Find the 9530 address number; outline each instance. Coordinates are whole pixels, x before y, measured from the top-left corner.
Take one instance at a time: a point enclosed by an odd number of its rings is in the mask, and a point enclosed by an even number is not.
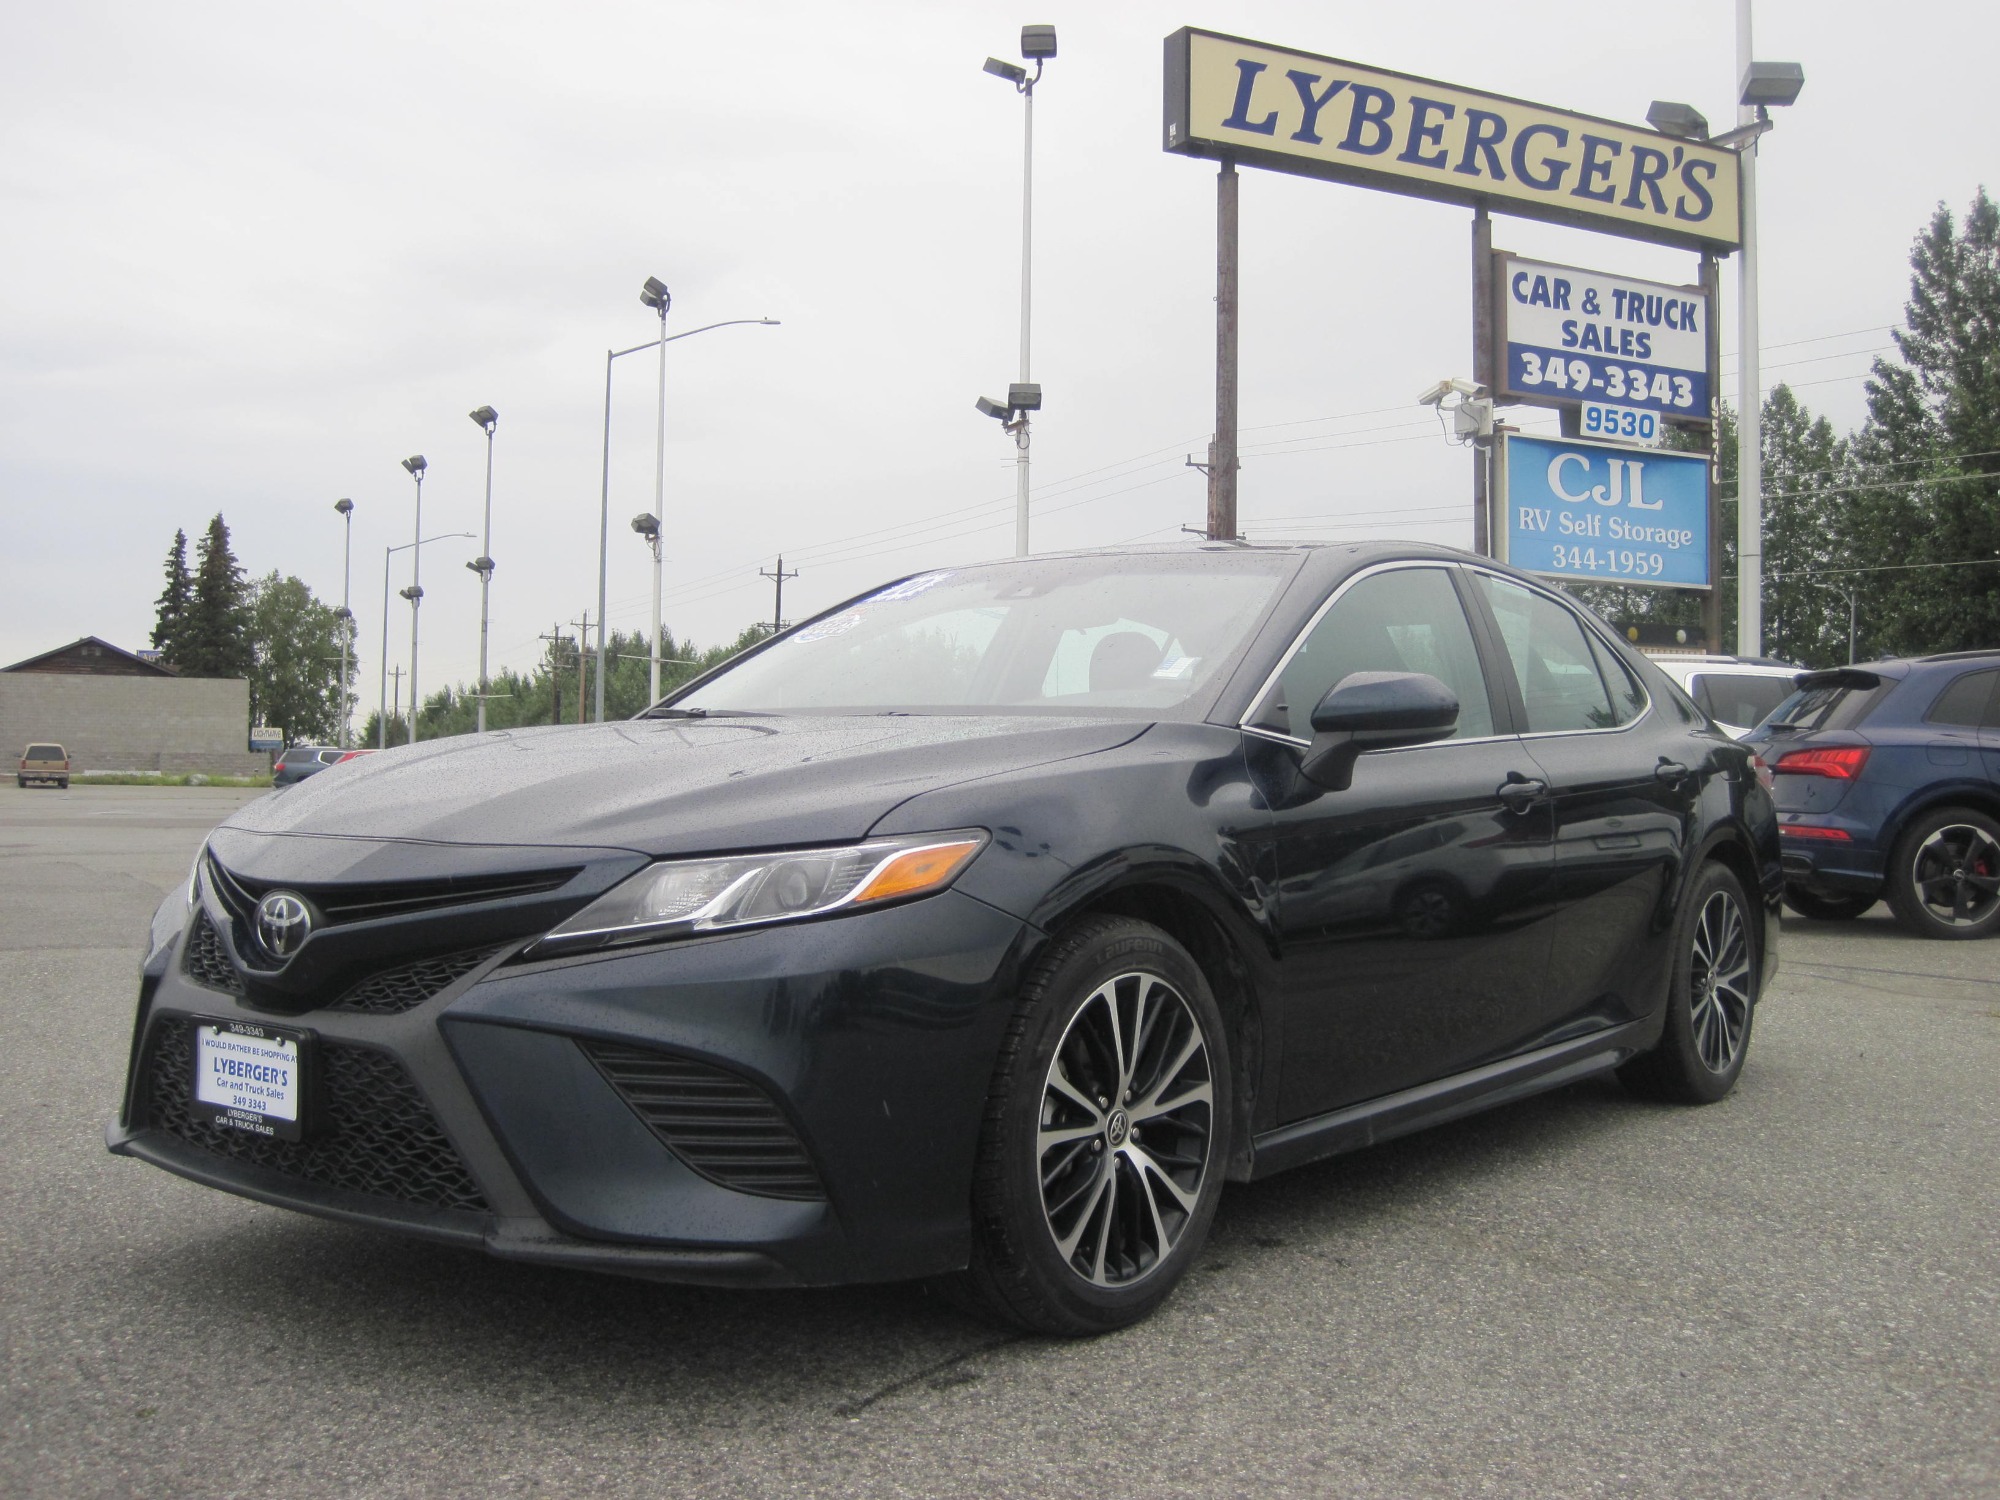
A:
[[[1596,394],[1613,401],[1650,401],[1663,406],[1692,411],[1695,405],[1693,383],[1685,376],[1584,358],[1555,358],[1524,350],[1517,353],[1520,386],[1588,395]]]

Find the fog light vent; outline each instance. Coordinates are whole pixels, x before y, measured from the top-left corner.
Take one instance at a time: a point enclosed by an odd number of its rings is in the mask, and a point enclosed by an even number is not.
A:
[[[677,1157],[700,1175],[724,1187],[754,1195],[803,1201],[824,1200],[826,1192],[799,1138],[775,1102],[762,1089],[735,1074],[685,1057],[595,1040],[580,1040],[580,1045],[611,1084]]]

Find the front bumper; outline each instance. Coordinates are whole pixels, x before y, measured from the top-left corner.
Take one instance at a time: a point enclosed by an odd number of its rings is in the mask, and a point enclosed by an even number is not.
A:
[[[969,1190],[985,1098],[1032,927],[971,897],[952,891],[899,908],[540,964],[515,964],[504,950],[400,1014],[323,1008],[276,1015],[190,977],[189,930],[144,985],[124,1114],[108,1133],[108,1147],[202,1183],[280,1206],[481,1249],[497,1256],[680,1281],[764,1285],[903,1279],[961,1267],[969,1250]],[[192,1026],[198,1019],[251,1020],[309,1031],[318,1072],[304,1141],[278,1142],[213,1126],[189,1113]]]

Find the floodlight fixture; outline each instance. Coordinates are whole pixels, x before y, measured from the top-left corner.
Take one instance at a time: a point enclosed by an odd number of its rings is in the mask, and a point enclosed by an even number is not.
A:
[[[1804,75],[1802,65],[1791,62],[1753,62],[1749,66],[1741,81],[1740,102],[1747,107],[1786,107],[1795,103],[1803,87]]]
[[[351,498],[341,498],[335,502],[334,507],[338,513],[344,516],[350,515],[355,507]]]
[[[1002,78],[1019,87],[1027,81],[1027,71],[1019,65],[995,58],[989,57],[983,65],[983,71]]]
[[[1041,387],[1034,383],[1014,383],[1009,386],[1008,403],[1010,410],[1015,412],[1036,411],[1041,409],[1042,401]]]
[[[643,513],[631,519],[631,528],[636,534],[650,539],[658,536],[660,532],[660,522],[657,516],[650,513]]]
[[[402,461],[402,466],[413,476],[421,476],[427,469],[427,461],[422,454],[410,456]]]
[[[398,591],[399,595],[415,605],[424,597],[424,591],[419,585],[409,585]]]
[[[1683,139],[1705,140],[1709,133],[1709,124],[1705,116],[1692,106],[1682,102],[1655,100],[1649,107],[1646,117],[1648,124],[1661,133]]]
[[[976,410],[981,414],[1003,422],[1009,420],[1010,412],[1006,405],[982,396],[975,401]]]
[[[1057,43],[1055,26],[1046,24],[1023,25],[1021,36],[1021,51],[1024,58],[1040,62],[1057,56]]]
[[[475,572],[485,581],[498,566],[491,557],[482,556],[464,564],[467,570]]]
[[[497,411],[490,406],[482,406],[469,413],[470,418],[491,437],[497,425]]]
[[[664,318],[671,305],[671,295],[667,286],[654,277],[649,276],[643,284],[640,296],[641,303],[654,309]]]

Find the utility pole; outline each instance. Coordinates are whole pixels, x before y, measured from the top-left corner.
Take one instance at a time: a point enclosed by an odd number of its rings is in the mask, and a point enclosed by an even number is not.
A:
[[[1233,161],[1226,159],[1219,165],[1217,186],[1216,403],[1215,429],[1207,466],[1207,537],[1212,540],[1236,540],[1237,534],[1238,263],[1238,175]]]
[[[591,624],[589,610],[585,609],[580,620],[571,622],[579,627],[579,648],[578,657],[579,687],[578,692],[579,724],[584,722],[583,708],[588,682],[587,673]],[[598,679],[600,700],[603,686],[603,675],[601,669]],[[600,645],[604,639],[600,620],[599,627]]]
[[[795,578],[799,575],[796,569],[789,573],[784,570],[782,554],[778,556],[775,572],[768,570],[760,570],[759,576],[774,580],[775,596],[773,622],[774,633],[781,632],[784,628],[782,609],[782,594],[784,582],[789,578]]]
[[[548,667],[552,690],[552,724],[562,724],[561,695],[561,674],[566,664],[561,649],[567,638],[561,634],[560,622],[554,622],[550,632],[540,636],[548,645]]]
[[[400,680],[405,671],[398,664],[391,669],[391,675],[394,686],[391,715],[395,719],[400,720]]]

